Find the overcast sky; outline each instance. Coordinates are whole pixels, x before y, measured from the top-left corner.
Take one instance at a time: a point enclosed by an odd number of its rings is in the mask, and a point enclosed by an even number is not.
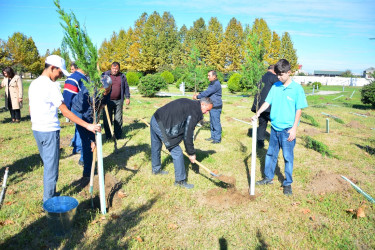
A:
[[[276,32],[281,36],[283,32],[288,32],[291,36],[294,46],[297,50],[298,62],[303,65],[302,69],[311,73],[315,70],[344,70],[349,69],[359,74],[369,67],[375,67],[375,41],[368,38],[375,38],[375,0],[313,0],[309,1],[279,0],[269,1],[233,0],[229,1],[223,0],[195,0],[185,1],[169,0],[121,1],[77,0],[61,0],[60,4],[66,11],[73,10],[81,24],[85,24],[89,35],[99,48],[103,40],[110,37],[113,32],[118,32],[121,28],[126,29],[133,27],[134,23],[144,11],[149,14],[156,10],[161,16],[164,11],[171,12],[179,28],[184,24],[189,28],[201,16],[207,23],[211,17],[217,17],[225,29],[229,21],[233,17],[240,21],[244,28],[247,23],[251,26],[256,18],[263,18],[271,30]],[[63,34],[59,19],[52,0],[0,0],[1,17],[0,22],[0,39],[5,40],[15,32],[21,32],[27,36],[31,36],[35,42],[40,54],[44,54],[46,50],[60,47]]]

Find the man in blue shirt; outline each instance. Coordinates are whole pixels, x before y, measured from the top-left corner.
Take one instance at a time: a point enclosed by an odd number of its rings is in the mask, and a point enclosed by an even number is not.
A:
[[[301,117],[302,109],[307,107],[306,97],[302,86],[292,80],[290,63],[286,59],[281,59],[276,64],[274,70],[280,81],[275,83],[272,87],[264,103],[252,119],[255,120],[272,104],[270,116],[271,122],[271,132],[269,146],[265,161],[265,178],[262,180],[255,183],[258,185],[273,184],[273,179],[277,162],[280,147],[282,148],[285,165],[285,179],[283,183],[283,193],[286,195],[292,195],[292,190],[291,185],[293,181],[292,177],[294,156],[294,149],[296,142],[296,138],[297,128]]]
[[[222,109],[222,90],[221,85],[217,77],[216,71],[212,70],[208,72],[208,80],[211,82],[206,90],[199,94],[195,94],[193,97],[194,100],[200,99],[204,97],[209,97],[213,103],[213,107],[210,111],[210,123],[211,137],[206,139],[207,141],[211,141],[211,143],[216,144],[221,142],[222,127],[221,126],[220,117]]]

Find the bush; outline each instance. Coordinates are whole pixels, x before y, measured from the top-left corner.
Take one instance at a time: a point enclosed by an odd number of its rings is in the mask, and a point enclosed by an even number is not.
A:
[[[230,78],[228,82],[228,88],[231,93],[241,91],[241,84],[240,86],[242,75],[238,73],[234,73]]]
[[[364,104],[371,104],[374,109],[375,107],[375,81],[373,81],[369,84],[364,86],[361,91],[361,102]]]
[[[170,72],[173,74],[175,80],[177,80],[181,78],[184,73],[184,69],[180,67],[176,67],[173,71]]]
[[[176,87],[180,87],[179,86],[183,81],[185,84],[185,90],[188,91],[195,91],[195,87],[196,85],[196,90],[197,92],[204,91],[207,87],[209,84],[209,82],[207,78],[207,73],[206,69],[200,68],[196,68],[195,71],[191,72],[187,72],[182,75],[178,80],[176,83]]]
[[[167,84],[163,77],[161,77],[160,74],[151,75],[153,74],[149,74],[144,77],[140,79],[138,86],[139,91],[142,95],[147,97],[151,97],[155,96],[156,93],[162,89],[167,89]]]
[[[302,117],[310,121],[312,126],[319,127],[319,123],[314,119],[315,118],[303,112],[302,113]]]
[[[328,157],[332,157],[336,158],[338,157],[334,155],[331,150],[329,150],[328,146],[319,141],[318,141],[314,139],[309,136],[305,136],[304,138],[306,145],[307,148],[312,149],[320,153],[324,156],[327,155]]]
[[[175,80],[173,75],[172,73],[168,71],[163,71],[165,72],[161,73],[161,77],[163,77],[167,84],[172,84],[174,81]]]
[[[137,86],[139,82],[140,77],[138,73],[136,72],[127,72],[127,74],[126,75],[129,86]]]
[[[317,86],[319,90],[320,89],[322,84],[319,82],[313,82],[312,85],[313,88],[317,89]]]

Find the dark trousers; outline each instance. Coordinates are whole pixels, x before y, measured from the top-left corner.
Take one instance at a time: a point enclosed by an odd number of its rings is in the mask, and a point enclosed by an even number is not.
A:
[[[15,120],[20,120],[21,116],[20,109],[13,109],[12,106],[11,100],[9,97],[8,105],[8,109],[9,109],[12,121]]]
[[[123,114],[123,101],[119,100],[110,100],[107,104],[109,115],[111,122],[114,126],[114,135],[116,139],[120,139],[122,138],[122,134]],[[107,118],[105,111],[104,109],[103,112],[103,117],[104,127],[107,140],[108,139],[112,137]]]
[[[258,119],[259,121],[259,126],[257,132],[257,140],[260,141],[264,141],[265,139],[265,135],[268,121],[270,121],[270,113],[268,112],[262,112]]]

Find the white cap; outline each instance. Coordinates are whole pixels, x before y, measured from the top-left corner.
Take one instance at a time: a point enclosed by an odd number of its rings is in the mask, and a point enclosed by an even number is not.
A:
[[[68,77],[69,75],[70,77],[70,73],[66,70],[65,61],[64,59],[57,55],[51,55],[46,58],[45,63],[56,67],[61,69],[64,75]]]

